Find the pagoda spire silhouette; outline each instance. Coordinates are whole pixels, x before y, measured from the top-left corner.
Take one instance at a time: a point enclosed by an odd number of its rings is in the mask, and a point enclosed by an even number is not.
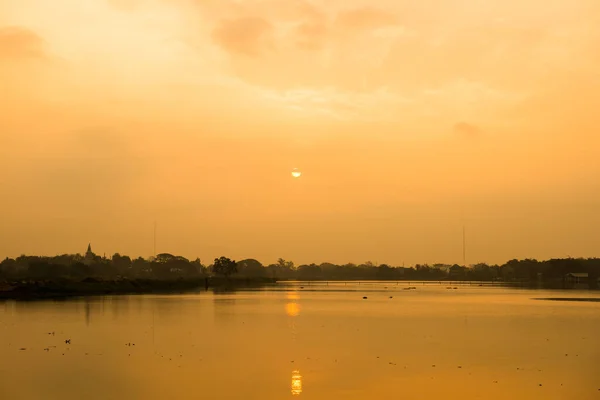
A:
[[[91,264],[94,260],[96,256],[93,252],[91,246],[91,242],[88,246],[85,256],[84,263],[88,265]]]

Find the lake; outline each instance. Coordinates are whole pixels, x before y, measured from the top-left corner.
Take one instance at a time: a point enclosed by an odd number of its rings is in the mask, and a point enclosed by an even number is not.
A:
[[[341,283],[334,285],[283,284],[258,290],[215,293],[211,291],[182,295],[146,295],[97,297],[59,301],[0,302],[0,399],[20,400],[143,399],[281,399],[292,397],[311,399],[575,399],[600,399],[600,303],[535,300],[553,297],[600,297],[599,292],[543,291],[490,287],[411,284],[417,288],[409,291],[406,283],[376,282],[367,284]]]

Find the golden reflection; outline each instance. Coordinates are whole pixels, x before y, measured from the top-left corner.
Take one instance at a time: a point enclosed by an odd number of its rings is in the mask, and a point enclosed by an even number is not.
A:
[[[288,292],[286,296],[287,299],[292,300],[298,300],[300,298],[298,293],[296,292]]]
[[[292,372],[291,391],[292,395],[297,396],[301,394],[302,392],[302,377],[299,372],[300,371],[296,370]]]
[[[300,307],[297,303],[291,302],[292,303],[287,303],[285,307],[286,309],[286,313],[288,316],[295,317],[299,315],[300,311]]]

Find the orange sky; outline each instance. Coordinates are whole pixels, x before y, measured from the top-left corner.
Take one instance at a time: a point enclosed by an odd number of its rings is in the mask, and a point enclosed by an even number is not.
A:
[[[158,250],[210,261],[213,257],[257,258],[266,263],[281,257],[302,262],[372,262],[402,264],[462,261],[462,224],[467,225],[468,262],[502,262],[511,258],[597,256],[600,239],[600,5],[597,0],[370,0],[168,0],[3,0],[0,11],[0,257],[84,251],[90,240],[98,253],[151,256],[153,221],[158,223]],[[296,166],[305,173],[295,181],[289,172]]]

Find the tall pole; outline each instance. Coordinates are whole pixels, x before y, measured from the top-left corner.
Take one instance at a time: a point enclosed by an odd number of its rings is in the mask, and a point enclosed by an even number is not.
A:
[[[466,240],[465,225],[463,225],[463,264],[465,267],[467,266],[466,261]]]
[[[156,232],[157,228],[156,219],[154,222],[154,227],[153,244],[153,255],[155,259],[156,257]]]

